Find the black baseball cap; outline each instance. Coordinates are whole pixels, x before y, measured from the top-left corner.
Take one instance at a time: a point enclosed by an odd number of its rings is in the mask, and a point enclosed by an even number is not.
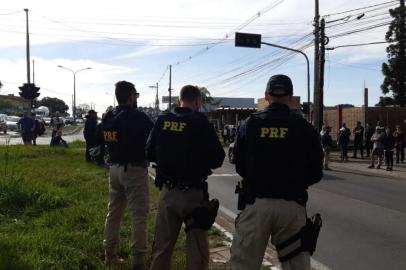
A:
[[[88,111],[88,114],[97,113],[95,110],[92,109]]]
[[[293,95],[293,87],[291,79],[287,76],[285,75],[279,74],[271,77],[268,81],[267,85],[266,90],[270,96],[281,97],[286,96]]]

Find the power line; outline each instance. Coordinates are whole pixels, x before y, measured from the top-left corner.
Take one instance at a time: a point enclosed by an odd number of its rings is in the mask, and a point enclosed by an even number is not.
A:
[[[244,23],[236,28],[232,33],[231,32],[226,34],[224,38],[221,40],[227,40],[229,37],[231,35],[235,32],[237,32],[241,30],[247,26],[259,17],[264,14],[281,4],[281,3],[285,1],[286,0],[277,0],[277,1],[258,12],[258,13],[250,18]],[[218,44],[214,44],[210,46],[208,46],[204,49],[200,51],[199,51],[192,55],[184,59],[177,62],[173,65],[171,66],[177,66],[187,62],[193,59],[194,58],[199,56],[207,52],[207,51],[221,43],[220,41]]]
[[[385,43],[389,43],[386,41],[379,41],[377,42],[372,42],[356,44],[341,45],[333,47],[327,48],[325,49],[329,50],[333,50],[338,48],[353,47],[363,46],[372,45],[376,45]]]
[[[332,13],[325,15],[322,17],[327,17],[331,16],[340,15],[342,14],[366,9],[380,6],[387,5],[391,3],[399,2],[395,0],[392,1],[390,1],[377,4],[363,7],[349,10],[344,11],[340,12]]]

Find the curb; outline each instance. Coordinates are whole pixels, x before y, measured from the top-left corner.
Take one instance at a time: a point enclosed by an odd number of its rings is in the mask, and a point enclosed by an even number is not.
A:
[[[373,170],[370,172],[366,172],[359,170],[346,169],[338,168],[332,164],[330,164],[330,169],[332,170],[327,170],[327,172],[329,171],[334,172],[338,172],[354,174],[364,176],[380,177],[389,178],[395,180],[403,180],[405,179],[401,176],[386,175],[380,174],[375,174],[374,175]]]

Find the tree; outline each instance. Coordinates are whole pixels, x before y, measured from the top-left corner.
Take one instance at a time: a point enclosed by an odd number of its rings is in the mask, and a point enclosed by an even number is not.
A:
[[[0,111],[1,111],[5,110],[4,111],[15,108],[15,107],[12,102],[11,102],[8,100],[0,100]]]
[[[222,100],[214,101],[214,99],[209,91],[206,87],[198,87],[201,93],[202,99],[202,106],[205,112],[209,111],[207,105],[215,105],[215,106],[220,104]]]
[[[62,114],[65,114],[69,109],[69,107],[64,101],[57,98],[48,97],[44,97],[44,98],[38,101],[37,104],[39,106],[44,106],[49,108],[51,114],[53,114],[57,112],[57,111]]]
[[[381,87],[382,92],[385,94],[392,92],[393,99],[396,105],[403,107],[406,105],[406,57],[405,45],[406,37],[405,28],[406,30],[405,21],[406,12],[403,0],[401,0],[401,4],[400,7],[394,9],[390,9],[389,12],[393,20],[390,24],[385,37],[387,42],[391,44],[387,48],[388,63],[382,63],[382,71],[385,77]]]
[[[381,96],[379,102],[374,106],[382,107],[394,105],[396,105],[396,104],[395,100],[391,97],[387,97]]]
[[[86,114],[88,113],[88,112],[91,108],[91,106],[87,104],[81,104],[76,106],[76,117],[81,117]]]

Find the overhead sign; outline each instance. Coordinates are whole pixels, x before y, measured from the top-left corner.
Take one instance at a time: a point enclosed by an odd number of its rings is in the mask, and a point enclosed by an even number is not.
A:
[[[261,35],[259,34],[244,33],[240,33],[236,32],[235,35],[235,46],[238,47],[258,48],[261,48]]]

